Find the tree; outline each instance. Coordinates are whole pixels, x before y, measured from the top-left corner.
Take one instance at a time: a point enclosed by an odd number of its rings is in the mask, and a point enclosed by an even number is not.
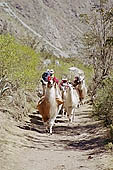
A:
[[[109,5],[108,0],[99,0],[99,4],[93,7],[93,9],[91,13],[91,15],[86,17],[86,13],[85,16],[86,22],[88,25],[88,32],[84,34],[83,42],[84,42],[85,47],[85,51],[86,51],[89,58],[91,59],[94,71],[93,80],[91,89],[91,93],[92,101],[97,92],[97,89],[101,87],[102,85],[103,80],[110,76],[111,70],[113,66],[113,9],[110,5],[110,8]],[[84,16],[83,14],[82,17]]]

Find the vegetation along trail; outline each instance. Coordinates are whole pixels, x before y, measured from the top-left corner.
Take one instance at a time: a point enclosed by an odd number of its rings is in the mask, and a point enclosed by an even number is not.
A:
[[[92,121],[91,114],[90,116],[91,109],[91,105],[85,104],[79,108],[76,114],[76,121],[69,125],[67,119],[63,118],[59,115],[57,118],[55,125],[53,129],[53,136],[46,133],[40,116],[37,112],[33,112],[33,113],[29,115],[29,118],[24,124],[16,125],[13,119],[9,118],[8,114],[4,114],[0,111],[0,118],[2,125],[0,136],[0,151],[0,170],[43,170],[79,170],[77,169],[84,170],[107,170],[112,167],[113,169],[112,162],[112,157],[111,153],[105,151],[105,146],[104,148],[105,140],[105,130],[101,127],[100,122],[96,121]]]

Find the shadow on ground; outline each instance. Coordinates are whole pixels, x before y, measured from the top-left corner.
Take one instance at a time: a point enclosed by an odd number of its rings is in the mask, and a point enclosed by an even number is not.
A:
[[[100,132],[100,134],[98,133],[101,126],[97,122],[91,123],[93,122],[87,122],[87,124],[76,124],[76,123],[69,125],[67,120],[65,119],[63,119],[59,116],[57,120],[57,122],[53,128],[53,135],[50,136],[50,138],[45,137],[45,139],[43,136],[43,140],[40,136],[40,138],[27,135],[27,140],[29,140],[35,143],[40,143],[40,145],[42,145],[46,148],[50,148],[53,146],[57,148],[58,147],[59,147],[65,150],[88,150],[86,151],[91,150],[92,152],[92,154],[97,154],[104,151],[105,140],[102,134]],[[41,116],[37,113],[33,113],[35,114],[30,115],[30,122],[25,122],[27,123],[23,126],[19,126],[21,129],[38,132],[40,134],[46,134],[45,130]],[[54,136],[55,136],[59,137],[57,139],[55,138],[54,140]],[[64,140],[60,140],[64,137],[66,138]],[[85,134],[85,137],[81,135]]]

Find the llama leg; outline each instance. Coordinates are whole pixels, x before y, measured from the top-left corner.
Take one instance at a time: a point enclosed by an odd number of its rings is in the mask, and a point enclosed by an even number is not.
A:
[[[48,122],[44,122],[45,130],[46,133],[49,133],[49,127]]]
[[[52,121],[48,124],[50,125],[49,129],[50,131],[49,132],[52,136],[52,128],[54,124],[54,120],[50,120]]]
[[[50,133],[52,136],[52,129],[53,125],[50,125]]]
[[[62,105],[59,105],[58,109],[58,113],[59,115],[60,111],[62,111]]]
[[[73,120],[75,123],[75,109],[73,109]]]
[[[71,123],[74,121],[75,117],[74,108],[71,108],[70,117],[69,118]]]
[[[64,117],[65,110],[63,106],[62,107],[62,117]]]
[[[65,116],[67,119],[67,111],[65,109]]]
[[[69,122],[73,123],[72,122],[72,107],[68,107],[67,111],[67,115],[69,119]]]
[[[62,111],[62,117],[64,117],[64,108]]]

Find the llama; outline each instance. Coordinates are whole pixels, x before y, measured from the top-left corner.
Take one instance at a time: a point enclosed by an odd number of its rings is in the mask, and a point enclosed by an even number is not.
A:
[[[66,90],[68,86],[62,86],[61,93],[62,98],[63,102],[61,109],[62,113],[62,117],[66,116],[65,117],[67,118],[67,114],[66,109],[64,106],[64,105],[66,98],[66,92],[67,94]],[[66,114],[65,115],[65,113],[66,113]]]
[[[54,80],[49,80],[47,84],[46,92],[44,97],[38,102],[38,106],[37,107],[39,111],[39,112],[42,116],[42,118],[46,127],[46,130],[49,130],[50,134],[52,134],[52,128],[53,126],[58,113],[58,107],[61,103],[62,105],[62,101],[59,102],[59,100],[56,100],[56,92],[55,85],[53,81]]]
[[[66,108],[67,114],[68,117],[70,122],[71,122],[75,119],[75,115],[74,114],[75,110],[78,106],[79,102],[79,97],[77,92],[76,89],[73,88],[72,84],[68,84],[70,85],[68,86],[65,98],[64,107]]]
[[[80,84],[77,85],[76,89],[78,93],[80,101],[80,104],[84,105],[83,104],[85,103],[85,99],[87,95],[87,88],[85,84],[85,80],[83,80],[85,79],[81,80]]]
[[[56,98],[58,105],[58,113],[59,113],[61,109],[63,104],[62,95],[62,94],[59,87],[57,83],[55,83],[55,90]]]

